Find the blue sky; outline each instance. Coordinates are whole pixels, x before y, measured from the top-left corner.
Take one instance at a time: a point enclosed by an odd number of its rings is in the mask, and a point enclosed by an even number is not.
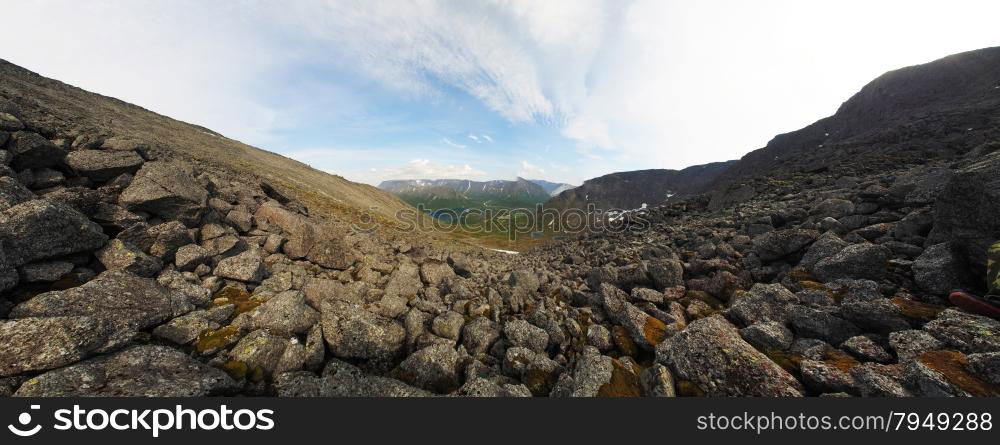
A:
[[[6,39],[0,56],[44,75],[214,129],[230,137],[295,158],[329,172],[374,185],[385,179],[432,178],[509,179],[519,176],[574,183],[610,172],[648,168],[673,168],[738,158],[780,133],[792,131],[833,113],[842,102],[881,72],[962,51],[1000,44],[994,21],[1000,14],[1000,3],[985,1],[865,1],[705,0],[294,0],[286,1],[22,0],[4,5],[6,34],[31,38]]]

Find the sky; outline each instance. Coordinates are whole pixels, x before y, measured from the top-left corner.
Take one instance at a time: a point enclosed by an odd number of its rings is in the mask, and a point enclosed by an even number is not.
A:
[[[650,0],[313,0],[207,2],[198,0],[22,0],[4,3],[4,34],[9,36],[0,47],[0,58],[75,86],[130,102],[172,117],[211,128],[231,138],[290,157],[351,180],[373,184],[390,179],[512,179],[518,176],[575,184],[606,173],[651,168],[678,168],[741,157],[778,134],[796,130],[830,114],[866,83],[888,70],[931,61],[956,52],[1000,45],[1000,3],[994,0],[906,1]]]

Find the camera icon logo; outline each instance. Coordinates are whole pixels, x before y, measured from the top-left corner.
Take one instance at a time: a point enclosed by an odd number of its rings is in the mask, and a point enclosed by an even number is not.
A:
[[[29,437],[34,435],[40,431],[42,427],[41,425],[36,425],[32,428],[28,428],[33,419],[29,412],[22,412],[18,417],[18,423],[20,424],[20,428],[12,424],[8,424],[8,429],[14,434],[21,437]],[[31,405],[30,410],[36,410],[40,409],[40,405]]]

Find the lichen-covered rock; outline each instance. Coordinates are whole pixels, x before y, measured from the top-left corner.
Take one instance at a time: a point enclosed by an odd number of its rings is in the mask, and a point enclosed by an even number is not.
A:
[[[736,296],[726,314],[736,322],[747,326],[760,322],[776,321],[782,323],[786,320],[788,308],[799,302],[798,298],[786,288],[780,284],[765,284],[757,283],[748,291]]]
[[[219,329],[219,323],[209,319],[205,311],[196,311],[177,318],[155,328],[152,332],[154,336],[170,341],[179,345],[187,345],[193,342],[204,332]]]
[[[803,387],[796,379],[765,355],[755,349],[740,337],[736,328],[720,316],[713,316],[692,322],[687,329],[675,335],[661,344],[657,349],[657,361],[673,369],[680,378],[693,382],[702,391],[710,396],[787,396],[802,396]]]
[[[135,173],[142,165],[144,161],[138,154],[132,151],[86,150],[77,150],[68,154],[65,160],[66,164],[79,174],[96,182],[107,182],[124,173]]]
[[[915,359],[925,352],[944,348],[944,344],[925,331],[919,330],[901,330],[890,334],[889,339],[890,345],[898,357],[900,364]]]
[[[171,220],[178,220],[189,226],[195,225],[206,206],[208,193],[194,178],[192,170],[188,165],[177,162],[157,161],[145,163],[135,176],[128,187],[120,194],[119,203],[129,210],[141,210]]]
[[[500,337],[500,330],[496,323],[485,317],[479,317],[465,324],[462,330],[462,343],[466,350],[472,355],[482,354],[489,350]]]
[[[431,324],[431,329],[435,335],[452,340],[459,340],[460,335],[465,324],[465,317],[453,311],[447,311],[434,318]]]
[[[549,335],[545,330],[532,325],[526,321],[518,319],[509,321],[503,325],[503,331],[508,342],[513,346],[518,346],[525,347],[539,353],[544,352],[548,345],[549,339]]]
[[[77,287],[62,291],[54,291],[41,294],[15,307],[10,314],[11,318],[72,316],[89,316],[103,320],[112,326],[114,332],[109,343],[128,341],[134,334],[191,311],[193,307],[182,294],[162,287],[153,280],[138,277],[130,273],[118,271],[106,271],[87,283]]]
[[[306,259],[322,267],[339,270],[345,270],[351,267],[356,261],[356,256],[346,244],[340,239],[326,239],[318,242],[314,244],[307,254]]]
[[[199,265],[208,263],[211,257],[210,253],[202,247],[196,244],[188,244],[178,248],[175,254],[175,264],[178,270],[185,271],[192,270]]]
[[[436,287],[442,284],[445,279],[456,276],[454,270],[446,262],[434,260],[426,260],[420,267],[420,274],[421,278],[425,284]]]
[[[872,361],[882,363],[887,363],[891,361],[893,357],[885,349],[870,338],[866,336],[856,336],[846,340],[841,344],[841,348],[845,350],[855,357],[866,362]]]
[[[536,353],[527,348],[519,347],[511,347],[506,350],[503,361],[502,367],[504,374],[517,378],[536,396],[545,396],[549,394],[564,368],[544,354]]]
[[[601,284],[599,294],[604,309],[615,322],[625,328],[638,346],[651,351],[670,335],[671,331],[665,323],[649,315],[626,301],[628,295],[616,287],[606,284]]]
[[[103,232],[100,226],[92,222],[84,215],[65,204],[53,203],[43,200],[34,200],[19,204],[0,213],[0,238],[4,245],[8,261],[16,267],[30,262],[98,249],[104,245],[108,238]]]
[[[34,194],[15,179],[10,177],[0,177],[0,211],[6,210],[18,204],[29,201],[36,198]]]
[[[477,377],[469,380],[455,393],[459,396],[474,397],[504,398],[523,397],[532,397],[531,393],[524,385],[504,384],[498,384],[484,378]]]
[[[193,360],[181,351],[162,346],[145,345],[133,347],[115,354],[96,358],[68,367],[48,372],[26,381],[14,395],[21,397],[72,397],[87,396],[110,397],[196,397],[232,394],[240,388],[225,372]]]
[[[672,287],[684,284],[683,274],[684,275],[683,265],[679,260],[673,259],[662,259],[653,261],[648,264],[647,270],[649,275],[657,289],[662,290]]]
[[[439,343],[428,346],[413,353],[399,364],[392,374],[396,378],[402,381],[421,388],[438,393],[448,393],[457,389],[460,383],[459,374],[459,355],[451,345]]]
[[[252,327],[256,329],[263,329],[274,335],[289,337],[293,335],[306,333],[319,322],[320,314],[306,304],[304,295],[300,291],[290,290],[279,294],[262,304],[250,313]]]
[[[283,355],[288,344],[288,339],[272,335],[262,330],[256,330],[243,337],[229,352],[230,359],[244,363],[251,371],[259,369],[267,376],[274,375],[278,368]]]
[[[0,377],[12,376],[31,371],[42,371],[60,367],[77,362],[106,346],[112,331],[106,323],[96,318],[83,316],[30,318],[0,322],[0,341],[4,346],[0,351]]]
[[[791,346],[795,336],[780,322],[771,321],[755,323],[745,328],[739,330],[740,336],[749,343],[759,350],[786,350]]]
[[[949,309],[941,313],[939,317],[923,326],[925,330],[946,345],[966,353],[1000,352],[1000,321],[986,317]]]
[[[46,282],[55,282],[71,272],[74,268],[74,264],[66,261],[50,261],[46,262],[30,263],[19,268],[22,281],[29,283]]]
[[[850,322],[837,317],[828,312],[799,305],[790,306],[787,316],[789,324],[798,337],[815,338],[833,344],[839,344],[861,333],[861,329]]]
[[[322,302],[321,317],[323,329],[323,335],[331,353],[336,357],[348,359],[353,358],[365,359],[388,360],[397,356],[401,350],[406,336],[405,329],[395,321],[367,311],[363,306],[336,299],[327,299]]]
[[[821,218],[826,217],[831,217],[837,219],[853,214],[855,210],[855,205],[853,202],[843,199],[831,198],[820,202],[810,213],[814,216]]]
[[[259,283],[265,278],[267,271],[260,255],[257,251],[249,250],[238,255],[223,259],[216,267],[213,273],[216,276],[246,282],[255,283]]]
[[[163,265],[161,260],[149,255],[132,245],[124,242],[118,239],[113,239],[103,248],[94,254],[107,270],[115,270],[128,272],[141,277],[151,277],[157,274],[161,270]]]

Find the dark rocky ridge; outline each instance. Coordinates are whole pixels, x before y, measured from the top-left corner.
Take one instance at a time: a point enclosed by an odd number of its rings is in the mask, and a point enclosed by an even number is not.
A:
[[[588,180],[579,187],[562,192],[545,203],[545,207],[563,210],[575,208],[587,209],[590,204],[596,209],[603,210],[619,209],[624,210],[640,208],[643,204],[656,205],[668,200],[671,196],[686,196],[699,193],[719,175],[736,162],[730,161],[694,166],[681,170],[655,169],[615,173]]]

